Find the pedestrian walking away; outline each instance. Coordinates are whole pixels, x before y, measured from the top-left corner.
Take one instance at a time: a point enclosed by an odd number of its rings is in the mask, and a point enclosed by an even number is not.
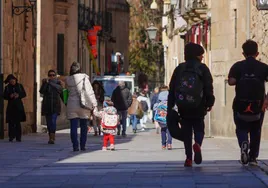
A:
[[[119,116],[118,116],[116,108],[113,107],[113,102],[109,99],[111,98],[106,97],[105,101],[103,106],[104,106],[103,110],[99,111],[96,115],[97,116],[100,118],[101,118],[101,129],[103,133],[103,145],[102,150],[105,151],[107,150],[108,142],[110,142],[110,150],[113,151],[115,150],[115,141],[114,136],[116,133],[116,129],[119,122]]]
[[[154,106],[155,114],[154,118],[155,122],[158,122],[160,127],[161,127],[161,135],[162,149],[166,149],[171,150],[172,148],[172,139],[171,135],[167,126],[167,119],[166,121],[167,113],[167,106],[168,94],[169,94],[168,90],[168,86],[162,85],[164,86],[161,86],[159,95],[158,96],[157,101]]]
[[[98,111],[97,106],[97,101],[95,97],[93,89],[89,80],[89,76],[87,74],[81,73],[81,67],[79,63],[75,62],[70,66],[70,75],[65,78],[66,85],[69,92],[69,96],[67,104],[67,117],[70,121],[71,125],[71,138],[73,146],[73,151],[79,151],[79,145],[77,132],[78,124],[80,124],[81,133],[80,134],[80,149],[85,152],[86,148],[87,134],[88,131],[87,126],[87,122],[92,114],[92,110],[94,114]]]
[[[234,120],[236,127],[236,134],[241,151],[241,155],[240,159],[242,164],[258,165],[257,160],[259,153],[260,144],[261,136],[261,132],[264,116],[264,111],[268,106],[268,98],[265,99],[265,82],[268,81],[268,65],[257,60],[256,59],[259,54],[258,49],[258,45],[255,41],[251,40],[247,40],[242,46],[244,58],[246,59],[235,63],[231,68],[229,72],[228,78],[228,82],[230,86],[235,86],[235,97],[233,103],[233,112]]]
[[[8,129],[9,141],[12,142],[15,137],[17,142],[21,142],[21,137],[22,133],[21,122],[25,122],[26,120],[26,116],[22,99],[26,97],[26,93],[22,84],[18,83],[18,81],[16,77],[12,74],[8,75],[4,82],[8,86],[5,86],[4,93],[3,98],[4,96],[4,99],[8,101],[8,102],[6,110],[6,123],[8,123]]]
[[[180,123],[183,134],[183,138],[184,142],[186,158],[184,166],[188,167],[192,167],[192,135],[194,130],[194,140],[195,142],[193,146],[194,154],[194,160],[196,164],[200,164],[202,161],[202,157],[201,148],[204,136],[204,118],[207,112],[211,111],[213,104],[214,106],[215,98],[213,92],[213,81],[212,76],[208,67],[204,64],[202,62],[204,51],[203,47],[197,44],[192,43],[188,43],[185,47],[184,53],[185,57],[185,63],[180,63],[174,71],[172,76],[169,88],[168,105],[168,115],[173,113],[173,109],[176,104],[181,121]]]
[[[154,106],[157,102],[159,92],[159,88],[157,86],[154,90],[153,97],[152,95],[151,102],[151,109],[153,113],[152,114],[152,121],[155,125],[156,133],[159,134],[159,129],[160,127],[157,121],[155,123],[154,119],[155,113]]]
[[[104,94],[105,92],[103,87],[101,83],[100,82],[95,80],[92,84],[92,85],[94,92],[98,105],[98,109],[99,111],[102,110],[103,106],[104,98]],[[93,116],[93,120],[92,123],[93,121],[94,136],[100,135],[101,133],[101,119],[100,119],[95,116]]]
[[[128,108],[131,106],[132,102],[132,95],[129,89],[125,86],[125,82],[123,81],[119,81],[118,85],[115,89],[112,94],[112,98],[111,99],[114,105],[114,106],[117,110],[117,112],[120,117],[120,123],[117,128],[118,129],[117,134],[118,135],[120,135],[121,129],[121,124],[122,126],[122,136],[126,136],[126,130],[127,112]]]
[[[147,91],[143,90],[139,93],[139,95],[137,99],[141,105],[143,113],[143,117],[140,120],[140,124],[142,128],[142,132],[143,131],[148,127],[146,127],[146,123],[148,118],[148,113],[150,108],[148,107],[152,106],[150,104],[150,99],[146,96],[146,92]]]
[[[134,133],[138,132],[137,131],[137,122],[138,124],[137,114],[138,108],[142,109],[141,108],[139,101],[137,99],[137,95],[135,92],[132,96],[132,101],[133,101],[131,105],[128,110],[128,114],[130,115],[130,121],[132,125],[133,134]]]
[[[61,111],[61,106],[62,86],[61,81],[57,79],[56,71],[52,70],[48,70],[48,78],[43,78],[41,87],[39,91],[42,96],[43,96],[42,105],[42,115],[45,116],[46,120],[48,133],[49,135],[49,139],[48,144],[53,144],[55,143],[56,123],[58,115],[60,115]]]

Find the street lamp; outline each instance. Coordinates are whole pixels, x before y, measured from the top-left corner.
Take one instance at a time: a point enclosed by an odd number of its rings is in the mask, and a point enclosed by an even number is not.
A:
[[[31,6],[27,5],[29,6],[25,5],[21,6],[14,6],[12,1],[12,16],[16,15],[20,15],[25,12],[33,12],[33,9],[35,5],[37,0],[28,0],[30,5]]]
[[[157,2],[156,4],[155,0],[153,0],[153,1],[150,6],[150,9],[157,9],[158,7]]]
[[[149,26],[146,30],[148,34],[150,40],[154,41],[156,38],[157,33],[158,29],[158,28],[153,26],[153,24],[151,24],[150,27]]]

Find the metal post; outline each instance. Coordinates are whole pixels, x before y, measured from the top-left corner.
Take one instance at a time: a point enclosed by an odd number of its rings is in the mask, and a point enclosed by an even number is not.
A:
[[[3,83],[3,0],[0,0],[0,95],[3,95],[4,88]],[[4,139],[4,101],[3,96],[0,96],[0,139]]]

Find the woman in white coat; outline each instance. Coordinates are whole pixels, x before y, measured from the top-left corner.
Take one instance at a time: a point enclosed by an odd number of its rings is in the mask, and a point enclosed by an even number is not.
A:
[[[87,74],[81,73],[81,67],[79,63],[75,62],[70,66],[70,76],[67,76],[65,79],[66,86],[69,91],[69,95],[67,105],[67,117],[70,121],[71,127],[71,139],[73,146],[73,151],[79,151],[79,145],[77,133],[78,124],[80,123],[81,132],[80,133],[80,147],[81,151],[85,151],[87,149],[85,148],[87,137],[87,121],[90,117],[93,110],[97,110],[97,103],[92,86],[89,80],[89,76]],[[85,101],[92,106],[92,111],[81,107],[80,98],[81,91],[83,90],[84,86],[84,99],[88,101]]]

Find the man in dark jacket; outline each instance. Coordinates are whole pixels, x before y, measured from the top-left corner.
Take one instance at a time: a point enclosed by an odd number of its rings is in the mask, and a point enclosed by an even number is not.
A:
[[[243,53],[245,60],[237,62],[231,67],[228,77],[228,82],[230,86],[235,86],[236,95],[233,102],[234,121],[236,126],[236,133],[239,145],[241,149],[241,162],[244,164],[257,165],[257,159],[259,152],[260,142],[261,136],[261,132],[264,116],[264,108],[267,108],[267,96],[265,101],[264,106],[262,106],[265,95],[265,82],[268,81],[268,68],[267,64],[261,62],[256,60],[256,58],[259,54],[258,49],[258,44],[254,41],[248,40],[242,45]],[[244,112],[253,110],[252,111],[258,110],[259,112],[251,115]],[[253,102],[252,97],[256,99],[258,98],[257,107]],[[248,74],[252,78],[246,78]],[[249,142],[249,138],[248,134],[250,134],[250,144]],[[247,103],[247,99],[249,103],[245,105],[243,104]],[[250,151],[248,154],[248,149]]]
[[[48,144],[54,144],[55,140],[56,125],[57,117],[59,114],[60,116],[61,108],[61,101],[60,97],[62,93],[62,89],[61,82],[57,79],[55,70],[49,70],[48,74],[48,78],[43,79],[42,84],[42,85],[39,92],[43,95],[42,108],[42,115],[46,117],[47,127],[49,135],[49,139]]]
[[[132,95],[129,89],[126,87],[124,82],[123,81],[119,81],[119,84],[113,92],[112,94],[112,98],[111,99],[114,104],[115,109],[116,108],[121,119],[122,129],[122,136],[126,136],[126,129],[127,111],[130,106],[131,106],[132,102]],[[120,123],[118,126],[118,130],[117,135],[120,135],[121,127]]]
[[[194,129],[194,137],[195,143],[193,146],[194,154],[194,160],[196,164],[200,164],[202,162],[201,147],[204,136],[204,118],[208,111],[211,111],[213,104],[214,106],[215,98],[213,92],[213,80],[210,71],[206,65],[201,62],[203,58],[204,50],[199,44],[190,43],[185,46],[185,57],[186,63],[181,63],[174,71],[171,80],[170,85],[170,89],[168,99],[168,118],[173,118],[169,116],[169,115],[175,105],[177,105],[179,114],[181,118],[181,122],[180,122],[184,137],[184,143],[186,156],[186,160],[184,166],[188,167],[192,167],[192,133]],[[180,106],[180,100],[184,100],[189,103],[193,101],[195,102],[195,98],[192,97],[191,93],[186,93],[185,96],[178,94],[182,87],[186,85],[188,89],[191,89],[194,82],[189,85],[189,81],[182,80],[184,74],[187,70],[196,71],[196,77],[194,77],[195,81],[198,79],[200,80],[200,85],[196,87],[200,87],[200,95],[199,93],[200,102],[194,107],[189,107],[189,105]]]

